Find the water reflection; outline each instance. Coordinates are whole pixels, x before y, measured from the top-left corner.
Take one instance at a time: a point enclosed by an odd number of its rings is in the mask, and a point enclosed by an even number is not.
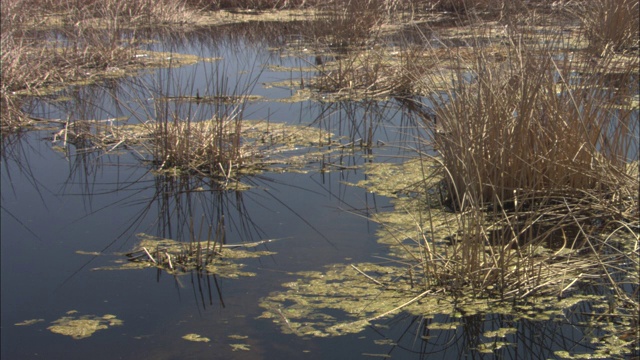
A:
[[[536,310],[536,305],[524,303],[516,306],[519,314],[492,314],[476,313],[468,316],[461,308],[451,315],[441,314],[425,316],[401,315],[370,327],[378,337],[373,340],[379,350],[374,355],[406,359],[453,359],[480,358],[531,359],[570,358],[574,355],[600,356],[618,358],[624,357],[617,345],[612,345],[612,334],[602,330],[602,325],[597,325],[599,320],[607,317],[607,309],[595,306],[591,301],[582,301],[559,314]],[[615,318],[611,317],[608,321],[623,322],[624,316]],[[629,340],[630,336],[622,334],[623,339]],[[634,356],[631,352],[625,356]]]

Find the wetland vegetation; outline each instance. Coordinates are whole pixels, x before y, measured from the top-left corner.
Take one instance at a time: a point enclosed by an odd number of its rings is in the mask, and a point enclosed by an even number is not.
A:
[[[8,0],[2,2],[0,117],[2,133],[2,358],[52,357],[67,343],[50,333],[70,336],[76,349],[69,357],[181,358],[402,358],[489,356],[504,358],[637,358],[640,354],[640,246],[639,178],[640,120],[639,4],[637,0],[511,1],[463,0],[267,0],[57,1]],[[95,355],[95,348],[118,340],[122,349]],[[150,273],[158,285],[169,280],[171,287],[142,285]],[[42,308],[35,299],[51,295],[55,302]],[[184,301],[181,289],[190,287],[193,299]],[[25,343],[38,341],[35,353]]]

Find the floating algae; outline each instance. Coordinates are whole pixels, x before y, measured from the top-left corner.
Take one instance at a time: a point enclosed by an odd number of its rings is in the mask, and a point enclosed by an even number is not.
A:
[[[244,344],[229,344],[231,347],[233,352],[234,351],[250,351],[250,345]]]
[[[483,334],[483,336],[487,337],[487,338],[500,337],[500,338],[505,337],[510,334],[513,334],[517,332],[517,328],[512,328],[508,327],[510,328],[501,328],[497,330],[488,331]]]
[[[140,269],[155,267],[176,275],[185,274],[193,270],[199,270],[222,277],[233,278],[244,276],[255,276],[255,273],[242,271],[244,264],[235,262],[238,260],[261,257],[276,254],[269,251],[254,251],[249,249],[273,240],[269,240],[237,245],[223,245],[208,241],[183,243],[173,240],[156,237],[143,233],[137,234],[140,241],[135,247],[133,251],[127,254],[128,259],[116,259],[117,266],[100,267],[93,270],[123,270]]]
[[[206,337],[201,337],[203,336],[193,333],[189,333],[191,334],[184,335],[182,338],[189,341],[196,342],[210,342],[210,339]]]
[[[164,161],[160,173],[175,174],[188,173],[195,169],[206,173],[209,165],[206,160],[197,155],[203,152],[203,146],[209,143],[198,140],[205,134],[218,138],[238,139],[237,157],[233,164],[233,175],[252,175],[266,171],[299,171],[304,169],[310,164],[318,164],[326,155],[343,151],[338,137],[325,130],[309,126],[294,125],[263,120],[243,120],[239,123],[227,120],[215,119],[201,121],[168,123],[166,128],[159,128],[155,123],[130,124],[114,127],[107,133],[115,138],[107,141],[96,142],[96,146],[108,149],[113,147],[114,139],[119,144],[124,144],[154,164],[154,144],[164,132],[179,134],[191,140],[192,147],[185,150],[193,153],[193,163],[180,163],[170,164]],[[224,175],[229,178],[231,173]]]
[[[395,315],[401,311],[414,315],[430,318],[440,315],[450,318],[449,322],[433,322],[427,327],[434,330],[453,331],[463,325],[455,318],[480,314],[499,314],[511,316],[515,322],[520,319],[541,321],[564,317],[564,311],[584,301],[593,301],[601,298],[594,296],[576,296],[559,300],[554,296],[532,298],[526,303],[516,304],[481,298],[447,296],[433,291],[423,291],[412,286],[407,268],[366,263],[360,263],[353,265],[332,265],[322,272],[299,272],[299,281],[282,284],[287,290],[272,293],[261,301],[260,306],[265,309],[259,318],[267,318],[279,325],[284,333],[293,333],[303,337],[308,335],[321,337],[334,336],[361,331],[375,320],[384,316]],[[510,328],[490,334],[503,337],[512,333]],[[538,317],[532,318],[533,313]]]
[[[298,280],[283,284],[283,290],[272,293],[261,301],[260,305],[264,310],[260,318],[270,319],[281,328],[282,332],[305,336],[327,337],[360,332],[369,326],[378,326],[375,320],[403,313],[423,319],[426,328],[435,333],[453,334],[468,327],[475,319],[482,319],[482,324],[491,324],[487,319],[502,319],[506,326],[498,329],[485,325],[475,329],[485,338],[472,350],[482,353],[516,345],[521,323],[564,322],[569,318],[575,331],[583,330],[584,342],[589,342],[590,329],[597,328],[606,333],[590,355],[613,353],[612,347],[619,347],[615,354],[628,354],[635,345],[623,339],[634,330],[632,312],[619,309],[615,316],[603,318],[622,325],[625,332],[597,324],[592,318],[599,319],[599,314],[607,310],[597,306],[608,303],[604,294],[582,294],[581,288],[576,286],[568,290],[575,283],[588,284],[576,270],[559,262],[543,262],[554,257],[537,249],[504,252],[516,260],[519,253],[542,265],[536,274],[546,279],[535,296],[513,296],[504,302],[495,290],[499,284],[493,284],[481,293],[451,274],[448,281],[445,273],[437,280],[423,269],[425,262],[435,267],[438,262],[456,261],[446,257],[458,246],[453,238],[458,232],[461,214],[441,209],[437,188],[440,181],[437,164],[427,158],[398,165],[388,164],[375,164],[367,167],[368,178],[357,185],[392,198],[396,211],[375,214],[373,220],[382,225],[378,231],[379,242],[389,246],[390,265],[367,263],[330,265],[322,272],[300,272]],[[430,246],[433,258],[430,263],[425,260],[425,246]],[[571,257],[589,264],[589,258],[576,252]],[[555,252],[555,256],[568,261],[561,252]],[[485,251],[491,251],[491,244],[487,244]],[[575,310],[587,308],[590,313]],[[443,273],[448,268],[441,266]]]
[[[48,327],[47,329],[54,333],[70,336],[75,340],[86,338],[91,336],[97,331],[107,329],[114,326],[119,326],[123,324],[123,320],[117,319],[115,315],[107,314],[102,316],[84,315],[79,317],[69,316],[65,316],[52,322],[53,325]],[[75,311],[69,311],[66,315],[72,315],[76,313]]]
[[[237,96],[227,95],[201,95],[197,94],[196,96],[179,96],[165,97],[158,100],[178,102],[187,102],[221,104],[236,104],[246,102],[255,102],[259,101],[263,99],[263,97],[258,95],[241,95]]]
[[[17,323],[13,324],[15,325],[18,326],[29,326],[40,322],[44,322],[44,319],[28,319],[30,320],[25,320],[21,322]]]

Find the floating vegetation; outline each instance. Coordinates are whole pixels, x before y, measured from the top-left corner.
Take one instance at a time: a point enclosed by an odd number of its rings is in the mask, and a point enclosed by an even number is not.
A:
[[[362,355],[367,357],[380,358],[391,358],[391,355],[387,354],[383,354],[367,353],[363,353]]]
[[[486,298],[460,297],[445,292],[423,291],[411,286],[411,279],[406,268],[367,263],[353,265],[333,265],[321,272],[299,272],[300,280],[283,284],[286,290],[272,293],[261,301],[260,306],[265,309],[259,318],[269,319],[279,326],[282,332],[302,336],[328,337],[360,332],[371,326],[382,329],[386,326],[374,321],[401,312],[420,317],[430,337],[449,336],[456,338],[455,334],[468,327],[471,319],[479,319],[481,326],[475,330],[483,335],[474,351],[482,353],[508,346],[514,346],[522,335],[523,323],[567,323],[571,325],[573,335],[580,332],[583,337],[580,342],[592,348],[589,355],[595,358],[608,358],[612,355],[622,356],[631,352],[637,345],[634,341],[633,318],[621,313],[611,316],[597,308],[597,304],[607,303],[607,296],[574,294],[570,297],[560,299],[556,296],[540,296],[517,302]],[[491,328],[495,318],[508,325],[499,329]],[[588,319],[592,317],[600,318],[609,324],[596,324]],[[376,344],[394,346],[392,341],[377,340]],[[567,352],[558,352],[556,356],[569,356]],[[599,329],[597,335],[594,339],[594,329]],[[531,325],[535,329],[543,325]]]
[[[242,344],[236,343],[238,344],[229,344],[231,347],[233,352],[234,351],[250,351],[250,345],[246,344]]]
[[[283,285],[287,290],[271,294],[260,303],[265,310],[260,317],[271,319],[280,326],[283,332],[296,334],[301,336],[310,335],[324,337],[360,332],[375,320],[387,316],[396,314],[402,311],[432,319],[440,315],[451,316],[452,320],[445,322],[430,322],[428,329],[453,331],[462,325],[454,319],[477,314],[496,314],[511,315],[514,321],[521,319],[544,321],[564,316],[565,311],[584,301],[602,301],[603,297],[592,295],[578,295],[560,300],[554,296],[535,298],[522,303],[504,302],[487,298],[459,298],[443,292],[431,291],[420,291],[416,284],[412,285],[411,276],[406,268],[368,263],[360,263],[353,265],[331,265],[323,272],[299,272],[300,279]],[[503,329],[487,333],[487,337],[503,337],[513,333],[513,329]]]
[[[175,53],[140,50],[133,53],[129,50],[121,49],[127,59],[116,66],[108,66],[103,68],[93,67],[86,69],[81,76],[76,75],[75,78],[66,79],[66,81],[62,82],[47,83],[47,86],[39,86],[37,89],[27,88],[11,92],[13,96],[43,96],[55,94],[71,86],[79,86],[96,84],[106,79],[120,79],[129,76],[134,76],[138,75],[140,71],[152,68],[163,68],[170,67],[174,68],[191,65],[201,62],[207,62],[216,61],[209,58],[203,58],[195,55]]]
[[[210,339],[206,337],[201,337],[203,336],[193,333],[189,333],[191,334],[184,335],[182,338],[189,341],[196,342],[210,342]]]
[[[44,319],[28,319],[30,320],[25,320],[21,322],[17,323],[13,324],[15,325],[18,326],[29,326],[40,322],[44,322]]]
[[[629,294],[614,290],[612,295],[605,286],[595,293],[591,289],[600,287],[598,281],[608,270],[601,265],[618,260],[618,253],[593,255],[576,244],[546,242],[503,252],[508,255],[498,261],[490,257],[496,245],[488,242],[483,246],[488,262],[495,261],[484,277],[489,280],[491,272],[503,271],[501,281],[508,284],[504,289],[496,278],[478,287],[466,278],[455,275],[454,265],[463,259],[456,258],[460,223],[464,215],[446,209],[442,202],[440,162],[432,158],[426,157],[399,164],[377,164],[367,167],[368,177],[357,185],[393,199],[395,211],[377,214],[372,218],[380,224],[379,241],[389,246],[390,252],[388,264],[363,263],[348,265],[332,265],[322,272],[301,272],[299,280],[282,285],[288,290],[272,293],[260,303],[265,310],[261,316],[278,324],[283,332],[306,336],[326,337],[359,332],[379,319],[403,312],[429,319],[428,330],[455,333],[463,324],[463,319],[473,316],[506,316],[512,324],[521,321],[550,321],[568,318],[570,313],[580,319],[571,318],[572,324],[584,329],[585,337],[593,327],[605,332],[592,353],[610,353],[611,346],[623,346],[622,353],[627,353],[639,345],[628,335],[637,331],[637,310]],[[479,352],[487,352],[511,345],[516,332],[513,326],[483,332],[488,342],[475,348]],[[637,252],[637,235],[619,232],[614,236],[618,245]],[[622,283],[637,283],[637,267],[623,270],[628,276]],[[593,319],[611,322],[614,317],[617,327],[608,326]],[[590,309],[577,316],[576,307]],[[606,237],[609,244],[615,243],[613,235]],[[496,268],[499,261],[506,270]],[[449,320],[443,322],[436,320],[444,317]],[[611,317],[604,315],[611,310]]]
[[[412,294],[410,283],[397,282],[387,291],[381,291],[381,284],[403,275],[403,269],[373,264],[358,264],[353,266],[341,265],[332,265],[324,272],[300,272],[301,280],[284,284],[289,290],[274,293],[261,301],[260,306],[266,309],[260,317],[272,319],[281,326],[283,332],[296,334],[301,336],[310,335],[323,337],[358,332],[370,323],[366,319],[391,310]],[[367,273],[377,277],[369,279]]]
[[[69,316],[65,316],[52,322],[53,325],[48,327],[47,329],[54,333],[70,336],[75,340],[86,338],[91,336],[97,331],[107,329],[114,326],[121,326],[123,321],[110,314],[106,314],[102,316],[84,315],[79,317]],[[70,311],[66,313],[71,316],[76,313],[76,311]]]
[[[202,57],[190,54],[185,54],[169,52],[165,52],[143,51],[141,50],[136,53],[135,57],[141,60],[143,66],[139,67],[145,69],[157,67],[176,67],[192,65],[202,61],[208,62],[220,60],[217,58],[202,58]]]
[[[225,104],[235,104],[243,102],[255,102],[264,98],[258,95],[241,95],[237,96],[223,95],[202,95],[196,94],[196,96],[180,96],[166,97],[158,100],[174,101],[177,102],[191,102],[202,103]]]
[[[497,330],[488,331],[483,334],[484,337],[491,338],[496,337],[500,338],[505,337],[510,334],[513,334],[517,332],[517,328],[501,328]]]
[[[241,190],[244,185],[238,182],[241,175],[250,175],[264,171],[302,171],[311,164],[321,164],[316,170],[327,164],[322,162],[325,156],[335,152],[344,152],[338,137],[320,128],[259,120],[214,119],[200,122],[171,122],[161,125],[155,123],[133,124],[114,124],[108,121],[81,122],[72,126],[67,125],[55,135],[54,141],[64,141],[64,147],[68,144],[77,144],[83,148],[112,152],[120,150],[134,152],[145,164],[154,164],[158,173],[177,176],[187,174],[202,176],[209,176],[220,181],[221,186]]]
[[[219,276],[229,278],[237,278],[243,276],[255,276],[255,273],[242,271],[244,264],[237,263],[238,260],[261,257],[276,254],[273,252],[248,250],[275,240],[265,240],[256,242],[233,245],[223,244],[216,240],[206,241],[179,242],[174,240],[156,237],[141,233],[137,235],[140,241],[131,252],[126,254],[127,259],[116,260],[120,265],[96,268],[95,270],[120,270],[141,269],[154,267],[176,275],[185,274],[193,270],[202,271]]]

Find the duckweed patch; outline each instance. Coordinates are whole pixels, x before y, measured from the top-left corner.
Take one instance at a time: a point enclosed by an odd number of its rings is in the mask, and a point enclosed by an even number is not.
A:
[[[28,326],[33,325],[40,322],[44,322],[44,319],[28,319],[30,320],[25,320],[21,322],[16,323],[13,325],[20,326]]]
[[[397,314],[401,311],[431,319],[444,314],[449,320],[445,322],[432,321],[427,327],[431,330],[453,331],[462,325],[454,319],[481,314],[499,314],[511,316],[513,321],[524,320],[544,321],[565,317],[565,312],[583,302],[602,302],[604,297],[592,295],[577,295],[563,299],[552,296],[533,298],[525,302],[505,302],[484,298],[460,298],[440,292],[423,291],[411,286],[411,281],[406,268],[368,263],[361,263],[351,265],[330,265],[325,272],[299,272],[299,281],[283,284],[286,290],[275,292],[262,300],[260,306],[265,309],[259,318],[267,318],[279,325],[284,333],[292,333],[302,336],[309,335],[323,337],[359,332],[379,318]],[[515,333],[515,328],[505,328],[484,333],[486,337],[504,337]]]
[[[263,99],[263,97],[258,95],[241,95],[237,96],[225,95],[204,95],[200,96],[199,94],[195,96],[180,96],[166,97],[159,100],[163,100],[177,102],[191,102],[209,104],[235,104],[243,102],[255,102],[259,101]]]
[[[499,328],[501,329],[484,332],[483,336],[484,336],[488,338],[501,338],[505,337],[510,334],[513,334],[517,332],[517,328]]]
[[[154,267],[176,275],[185,274],[195,270],[202,271],[222,277],[229,278],[236,278],[246,276],[255,276],[255,273],[243,271],[245,265],[237,261],[254,258],[276,254],[274,252],[250,250],[267,242],[270,240],[234,245],[226,245],[217,243],[213,241],[191,242],[180,242],[170,239],[156,237],[142,233],[136,235],[140,240],[131,253],[126,254],[127,259],[118,259],[115,266],[101,267],[93,270],[130,270]]]
[[[252,175],[266,171],[304,171],[312,169],[328,171],[332,169],[331,164],[323,163],[325,156],[333,153],[346,151],[341,146],[341,139],[331,133],[319,128],[260,120],[243,120],[239,122],[228,120],[214,119],[209,121],[168,123],[166,128],[152,122],[141,124],[108,125],[104,123],[88,124],[84,133],[75,132],[67,138],[81,138],[90,142],[94,149],[112,152],[120,149],[135,152],[137,157],[142,159],[143,163],[156,165],[158,173],[178,176],[186,174],[207,175],[219,180],[221,186],[236,190],[247,189],[246,184],[241,184],[238,179],[244,175]],[[205,133],[215,137],[220,136],[238,139],[237,148],[233,150],[234,156],[229,164],[223,166],[225,173],[220,172],[220,167],[208,162],[208,158],[204,154],[216,149],[210,149],[211,143]],[[154,150],[157,144],[159,131],[167,132],[173,136],[180,136],[191,147],[179,150],[190,153],[173,156],[169,151],[162,159],[156,159]],[[186,163],[178,160],[182,158],[189,159]]]
[[[243,344],[237,343],[235,344],[229,344],[231,347],[233,352],[234,351],[250,351],[251,346],[247,344]]]
[[[424,319],[432,337],[442,334],[453,334],[468,326],[469,319],[497,317],[508,326],[492,330],[480,330],[482,335],[480,342],[474,350],[480,353],[489,353],[504,347],[515,346],[520,322],[542,323],[547,322],[560,324],[569,322],[575,331],[583,335],[581,342],[595,349],[588,354],[593,358],[608,358],[612,355],[623,356],[630,353],[634,347],[632,318],[620,313],[613,317],[603,316],[596,306],[607,301],[606,296],[574,294],[570,297],[560,299],[555,296],[542,296],[529,298],[525,301],[503,301],[487,298],[460,297],[440,292],[423,292],[411,287],[406,268],[367,263],[350,265],[331,265],[323,272],[299,272],[299,281],[283,284],[284,290],[272,293],[261,301],[260,306],[265,310],[258,318],[269,319],[279,326],[283,333],[301,336],[328,337],[360,332],[371,325],[383,330],[386,326],[375,321],[380,318],[396,315],[401,312]],[[394,340],[375,340],[377,345],[394,346]],[[592,321],[591,317],[608,319],[609,327]],[[571,355],[567,352],[557,352],[557,356],[568,358],[583,358]],[[594,329],[600,329],[601,335],[593,337]],[[490,320],[484,320],[484,324],[492,324]],[[593,311],[585,313],[584,308]]]
[[[455,274],[449,266],[457,261],[458,241],[464,214],[444,208],[439,187],[442,178],[440,163],[435,159],[427,157],[400,164],[373,164],[366,167],[368,178],[355,185],[392,198],[394,211],[374,214],[373,220],[381,224],[378,234],[379,242],[389,246],[389,262],[382,264],[367,263],[330,265],[323,272],[299,272],[299,280],[282,284],[284,290],[272,293],[259,304],[264,310],[260,318],[269,319],[279,326],[282,332],[304,336],[328,337],[361,332],[367,327],[381,325],[374,321],[402,312],[427,319],[427,328],[437,333],[458,331],[470,317],[479,316],[483,317],[500,316],[507,320],[508,327],[483,331],[484,341],[473,350],[486,353],[514,345],[518,322],[569,322],[583,333],[582,343],[590,342],[592,328],[605,333],[598,338],[590,355],[607,354],[626,354],[639,345],[629,337],[637,331],[637,311],[633,310],[633,300],[627,300],[624,294],[614,295],[618,304],[613,308],[607,291],[593,293],[593,287],[599,287],[596,279],[602,276],[602,267],[594,255],[586,253],[576,246],[548,247],[544,244],[507,251],[508,271],[504,277],[513,276],[508,272],[517,272],[523,260],[535,265],[534,283],[519,282],[510,284],[508,291],[500,290],[499,283],[487,284],[481,291]],[[638,238],[633,234],[619,234],[616,239],[633,251]],[[494,244],[486,243],[483,250],[489,254],[496,249]],[[600,259],[616,259],[599,253]],[[612,310],[612,316],[601,315]],[[614,320],[617,326],[610,326]]]
[[[204,337],[198,334],[192,333],[191,333],[183,336],[182,338],[188,341],[197,342],[210,342],[210,339],[206,337]]]
[[[53,325],[48,327],[47,329],[54,333],[69,336],[77,340],[92,336],[97,331],[107,329],[111,327],[123,325],[123,321],[119,319],[114,315],[108,314],[102,315],[104,316],[84,315],[79,317],[71,316],[65,316],[52,322]],[[72,315],[76,313],[76,311],[69,311],[66,315]]]

